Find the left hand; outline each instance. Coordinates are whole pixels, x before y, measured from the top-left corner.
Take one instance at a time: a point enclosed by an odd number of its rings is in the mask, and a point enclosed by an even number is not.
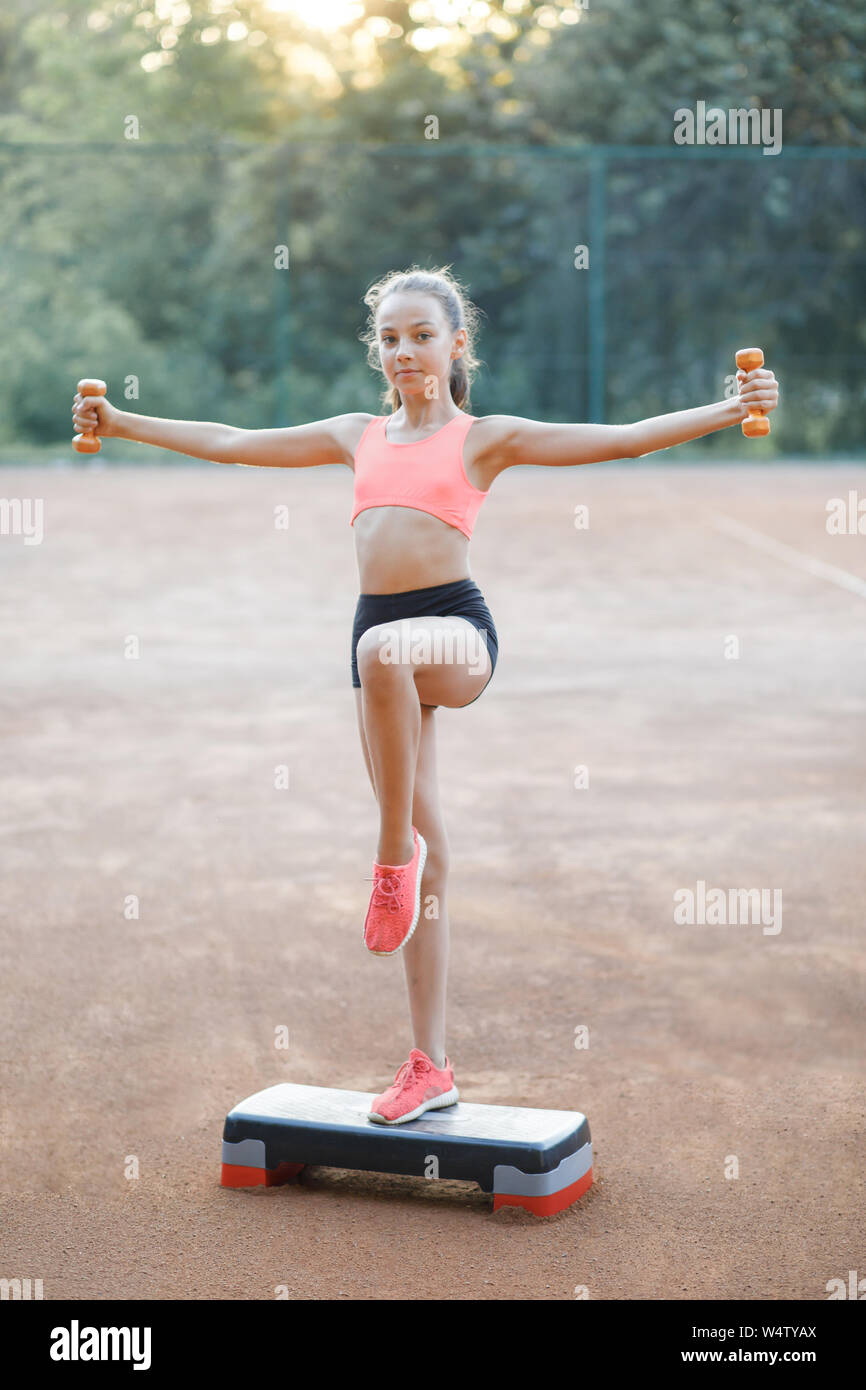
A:
[[[759,409],[766,414],[775,409],[778,404],[779,388],[773,372],[765,367],[759,367],[747,373],[739,368],[736,374],[739,386],[738,401],[742,409],[741,421],[747,417],[750,409]]]

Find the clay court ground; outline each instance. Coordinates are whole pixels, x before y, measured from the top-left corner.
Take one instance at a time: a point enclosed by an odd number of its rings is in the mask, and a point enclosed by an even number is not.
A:
[[[2,1252],[2,1277],[42,1278],[45,1299],[273,1299],[279,1287],[294,1299],[570,1300],[583,1287],[592,1299],[825,1299],[828,1280],[866,1273],[862,1226],[866,536],[827,534],[827,501],[866,493],[866,471],[856,465],[690,465],[643,460],[636,464],[513,471],[497,480],[477,527],[471,567],[499,625],[500,662],[488,691],[465,711],[439,710],[439,759],[452,852],[450,1053],[464,1100],[586,1111],[593,1131],[596,1183],[578,1205],[546,1221],[512,1209],[491,1216],[487,1198],[459,1185],[313,1169],[295,1186],[245,1192],[219,1188],[220,1137],[225,1111],[249,1093],[282,1080],[380,1092],[409,1052],[402,961],[371,958],[360,941],[377,832],[349,682],[349,637],[358,585],[351,544],[349,471],[195,467],[4,468],[2,496],[44,498],[44,541],[1,536],[2,604]],[[697,886],[782,891],[783,926],[676,924],[674,893]],[[274,529],[277,505],[289,506],[289,530]],[[574,528],[575,506],[589,507],[589,529]],[[275,790],[274,768],[288,767],[289,790]]]

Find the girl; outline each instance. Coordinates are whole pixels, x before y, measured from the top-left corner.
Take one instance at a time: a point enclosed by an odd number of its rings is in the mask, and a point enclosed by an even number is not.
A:
[[[352,635],[351,667],[362,750],[379,808],[379,833],[363,941],[371,952],[385,957],[403,949],[415,1046],[387,1089],[374,1100],[369,1119],[396,1125],[458,1100],[453,1070],[445,1051],[445,1007],[449,928],[446,898],[449,853],[437,782],[434,714],[437,707],[462,708],[476,700],[492,678],[499,650],[493,617],[469,570],[469,542],[476,517],[497,475],[514,465],[563,466],[639,457],[740,423],[754,406],[767,413],[777,407],[778,387],[771,370],[738,371],[739,397],[626,425],[548,424],[505,414],[477,418],[469,414],[478,315],[448,267],[429,272],[416,267],[381,278],[366,293],[368,362],[385,376],[387,416],[354,412],[294,427],[253,431],[220,424],[150,418],[117,410],[104,398],[74,396],[73,419],[77,431],[147,443],[213,462],[293,468],[342,463],[355,474],[352,516],[361,588]],[[419,922],[422,889],[435,914]]]

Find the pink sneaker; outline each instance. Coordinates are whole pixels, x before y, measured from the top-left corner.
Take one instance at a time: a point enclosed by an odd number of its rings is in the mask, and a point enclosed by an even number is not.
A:
[[[415,847],[413,858],[406,865],[384,865],[374,861],[374,885],[364,925],[364,941],[370,952],[379,955],[390,955],[401,949],[413,934],[419,918],[421,882],[427,852],[426,841],[412,825]]]
[[[407,1061],[400,1067],[392,1084],[373,1103],[367,1118],[378,1123],[399,1124],[415,1119],[429,1109],[447,1107],[460,1099],[454,1080],[453,1070],[447,1057],[443,1069],[437,1069],[427,1055],[419,1049],[413,1048]]]

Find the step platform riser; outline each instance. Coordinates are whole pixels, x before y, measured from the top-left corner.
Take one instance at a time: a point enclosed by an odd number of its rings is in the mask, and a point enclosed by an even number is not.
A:
[[[382,1126],[367,1119],[374,1095],[284,1084],[263,1090],[235,1107],[225,1119],[222,1159],[222,1185],[227,1187],[276,1186],[292,1180],[306,1164],[411,1176],[429,1176],[433,1159],[437,1178],[471,1181],[493,1196],[493,1209],[516,1205],[541,1216],[561,1211],[578,1199],[593,1182],[591,1141],[587,1119],[580,1113],[457,1103],[400,1126]]]

